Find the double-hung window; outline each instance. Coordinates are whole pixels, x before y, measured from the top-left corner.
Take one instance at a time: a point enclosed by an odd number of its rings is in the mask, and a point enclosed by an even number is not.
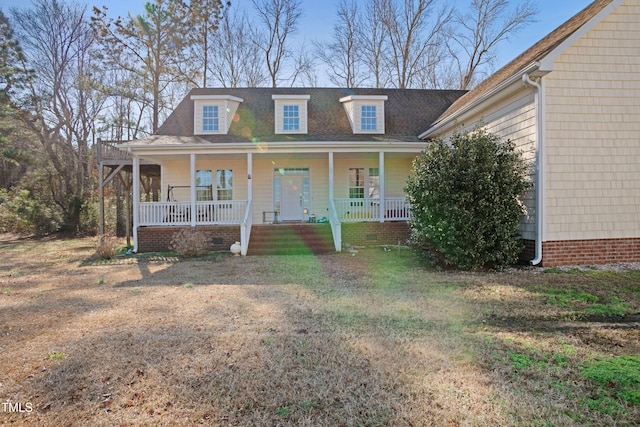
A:
[[[349,194],[349,198],[364,198],[365,194],[365,175],[364,168],[349,168],[349,185],[348,190]]]
[[[206,132],[213,132],[219,130],[219,107],[216,105],[204,105],[202,112],[202,130]]]
[[[379,168],[369,168],[368,183],[368,197],[371,199],[376,199],[380,198],[379,187],[380,183]]]
[[[300,127],[299,106],[297,105],[283,105],[283,131],[299,131]]]
[[[212,200],[212,170],[196,170],[196,199],[199,201],[205,201]]]
[[[376,105],[363,105],[361,108],[361,131],[377,131],[377,120]]]
[[[233,200],[233,171],[229,169],[225,169],[221,170],[217,170],[216,174],[217,196],[217,200]]]

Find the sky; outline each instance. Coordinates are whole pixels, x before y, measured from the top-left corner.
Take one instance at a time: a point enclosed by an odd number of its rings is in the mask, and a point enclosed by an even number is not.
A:
[[[538,8],[537,22],[531,24],[526,27],[508,41],[499,46],[496,69],[507,63],[591,3],[591,0],[534,0]],[[313,40],[324,41],[330,41],[335,20],[336,0],[302,0],[303,14],[296,38],[298,42],[304,40],[310,45]],[[141,13],[145,0],[75,0],[81,3],[86,3],[90,11],[94,5],[108,6],[110,17],[125,16],[129,13]],[[20,8],[29,6],[30,0],[0,0],[0,9],[7,13],[9,8],[16,7]],[[232,7],[252,7],[251,0],[232,0]],[[453,3],[460,5],[468,4],[470,0],[449,0],[449,4]],[[367,0],[362,0],[363,5]],[[513,5],[517,2],[512,0]]]

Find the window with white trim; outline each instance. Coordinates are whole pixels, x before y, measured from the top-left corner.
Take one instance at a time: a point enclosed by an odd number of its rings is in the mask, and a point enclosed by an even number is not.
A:
[[[380,181],[379,172],[379,168],[369,168],[368,173],[369,171],[368,180],[368,197],[372,199],[376,199],[380,198],[379,187]]]
[[[365,192],[365,175],[364,168],[349,168],[349,177],[348,190],[349,198],[364,198]]]
[[[377,131],[377,110],[375,105],[361,105],[361,131]]]
[[[385,95],[349,95],[340,99],[354,134],[385,134],[385,102],[389,97]]]
[[[275,134],[306,134],[308,127],[308,102],[311,95],[291,94],[273,94],[272,99],[274,102],[274,130]]]
[[[212,170],[196,170],[196,199],[199,201],[206,201],[213,200],[212,187]]]
[[[202,130],[205,132],[217,132],[219,129],[219,109],[218,105],[204,105],[202,111]]]
[[[218,171],[217,169],[216,176],[217,200],[233,200],[233,171],[229,169],[223,169]]]
[[[283,105],[283,131],[299,131],[300,127],[299,106],[297,105]]]

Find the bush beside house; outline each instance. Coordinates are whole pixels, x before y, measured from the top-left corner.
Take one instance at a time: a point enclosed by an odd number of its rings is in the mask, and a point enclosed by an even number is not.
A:
[[[406,190],[412,207],[413,217],[410,223],[412,243],[423,251],[427,247],[436,252],[441,262],[461,268],[502,268],[516,262],[523,246],[519,231],[520,220],[524,212],[520,197],[528,187],[529,167],[510,141],[501,141],[499,137],[481,130],[471,132],[454,134],[449,141],[433,140],[422,154],[414,161],[411,175],[407,183]]]

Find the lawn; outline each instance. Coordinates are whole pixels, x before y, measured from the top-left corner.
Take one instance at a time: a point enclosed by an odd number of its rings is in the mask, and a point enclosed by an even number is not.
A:
[[[218,253],[199,260],[182,260],[168,254],[121,257],[109,262],[97,261],[92,239],[20,239],[0,235],[0,406],[0,423],[23,425],[75,425],[370,426],[577,426],[638,425],[640,409],[640,271],[514,269],[502,272],[441,272],[422,268],[408,250],[364,249],[353,255],[235,257]]]

